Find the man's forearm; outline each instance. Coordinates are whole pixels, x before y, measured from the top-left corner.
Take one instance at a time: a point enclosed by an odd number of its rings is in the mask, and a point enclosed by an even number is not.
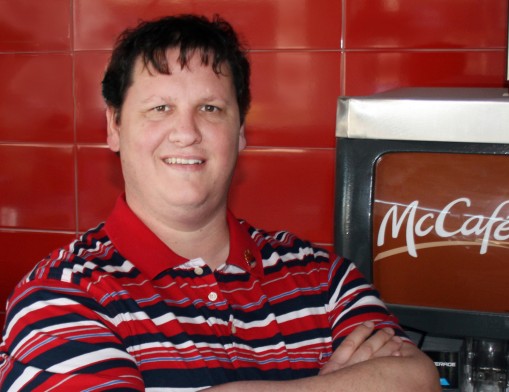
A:
[[[441,391],[438,381],[437,372],[433,364],[425,355],[412,345],[406,344],[400,357],[384,357],[371,359],[330,373],[302,379],[287,381],[247,381],[231,383],[211,388],[210,391],[219,392],[241,391],[246,392],[262,392],[266,391],[291,392],[307,391],[320,392],[406,392],[410,391],[429,392],[437,392]]]

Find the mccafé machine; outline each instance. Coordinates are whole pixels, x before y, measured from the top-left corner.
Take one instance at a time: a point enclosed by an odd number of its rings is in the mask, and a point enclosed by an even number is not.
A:
[[[432,358],[440,373],[443,390],[469,392],[509,392],[509,95],[506,89],[438,88],[409,88],[396,90],[367,97],[341,97],[338,102],[335,234],[336,252],[353,260],[378,289],[383,299],[397,316],[411,338]]]

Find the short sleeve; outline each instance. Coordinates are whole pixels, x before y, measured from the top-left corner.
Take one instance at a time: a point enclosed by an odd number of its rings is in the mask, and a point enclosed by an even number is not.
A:
[[[381,299],[378,292],[364,277],[350,260],[331,254],[330,267],[328,274],[329,300],[327,306],[332,329],[333,349],[337,348],[342,341],[355,327],[367,321],[373,321],[378,329],[389,327],[394,329],[396,334],[406,339],[406,335],[398,323],[397,319],[387,308]]]
[[[107,390],[144,391],[144,385],[135,360],[126,350],[113,328],[114,320],[109,320],[101,306],[78,287],[62,282],[47,280],[35,280],[18,286],[10,297],[7,309],[6,323],[3,333],[3,341],[0,347],[0,391],[103,391]]]

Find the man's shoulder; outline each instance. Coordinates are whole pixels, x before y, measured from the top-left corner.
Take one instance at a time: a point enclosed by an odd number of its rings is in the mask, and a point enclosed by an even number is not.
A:
[[[92,271],[99,272],[107,272],[112,270],[116,267],[123,265],[125,261],[118,253],[104,230],[104,224],[102,223],[95,228],[89,230],[81,235],[75,240],[68,244],[52,251],[44,258],[36,264],[32,271],[27,274],[24,280],[28,282],[30,281],[44,279],[66,281],[75,281],[75,284],[81,278],[91,275]]]

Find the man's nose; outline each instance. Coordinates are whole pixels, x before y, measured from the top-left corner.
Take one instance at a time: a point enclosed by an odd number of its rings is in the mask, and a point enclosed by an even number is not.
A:
[[[172,116],[169,135],[168,134],[169,141],[180,146],[189,146],[201,142],[201,133],[196,118],[196,114],[189,110],[182,110]]]

